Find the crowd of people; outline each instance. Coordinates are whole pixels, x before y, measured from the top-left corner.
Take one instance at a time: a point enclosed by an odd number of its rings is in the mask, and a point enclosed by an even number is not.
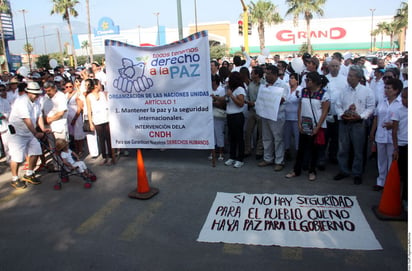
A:
[[[365,57],[339,52],[321,57],[306,53],[295,57],[289,56],[282,60],[279,54],[261,64],[258,59],[251,58],[242,46],[242,56],[237,55],[230,59],[211,60],[214,131],[218,161],[224,161],[225,166],[243,167],[246,158],[255,155],[259,167],[273,166],[274,170],[280,172],[288,161],[293,165],[292,170],[284,175],[288,180],[308,171],[308,180],[316,181],[318,172],[324,170],[328,163],[338,164],[339,170],[333,178],[338,181],[351,176],[355,185],[361,184],[367,155],[376,153],[378,178],[372,190],[379,191],[384,190],[386,176],[393,160],[398,160],[403,187],[403,200],[407,202],[407,118],[408,58],[406,52],[401,56],[376,59],[376,63],[370,63]],[[109,119],[109,105],[105,88],[107,83],[105,74],[101,66],[95,62],[91,68],[77,72],[73,70],[67,71],[61,66],[56,67],[53,73],[43,70],[34,71],[26,78],[18,74],[2,73],[0,85],[0,130],[2,145],[2,156],[6,156],[9,162],[12,175],[11,185],[17,189],[25,188],[28,184],[41,184],[35,173],[48,166],[43,155],[43,148],[56,149],[56,139],[71,143],[69,148],[81,158],[87,151],[92,158],[101,157],[100,165],[116,165],[117,152],[111,146]],[[25,174],[19,178],[19,166],[24,164]],[[58,170],[58,165],[52,164],[52,170]],[[229,154],[225,160],[225,145]],[[295,65],[299,59],[303,65]]]
[[[2,155],[9,161],[12,177],[11,186],[17,189],[25,189],[28,183],[36,185],[41,183],[35,173],[43,169],[51,171],[58,171],[62,167],[58,163],[61,157],[55,157],[61,153],[56,147],[56,142],[70,142],[70,149],[74,150],[72,156],[78,160],[85,156],[85,145],[90,156],[95,159],[101,156],[100,164],[110,166],[116,164],[116,152],[111,146],[109,119],[109,108],[107,94],[104,90],[106,82],[106,76],[99,63],[94,62],[91,68],[71,73],[65,70],[63,66],[54,67],[53,74],[45,70],[37,70],[25,77],[20,74],[2,73],[0,85],[0,119]],[[50,163],[45,158],[45,149],[54,157]],[[26,173],[20,177],[19,169],[22,164]],[[85,129],[85,123],[89,129]]]
[[[295,57],[289,56],[283,60],[277,55],[259,64],[259,58],[253,59],[242,48],[243,58],[235,56],[232,63],[226,59],[212,60],[211,67],[213,86],[212,96],[214,109],[215,140],[220,160],[224,160],[222,150],[226,139],[230,154],[224,165],[239,168],[244,165],[244,159],[254,153],[259,167],[272,166],[275,171],[281,171],[294,153],[293,169],[284,176],[288,179],[301,175],[302,171],[308,171],[308,181],[316,181],[318,171],[324,171],[328,163],[338,165],[339,169],[333,179],[338,181],[351,176],[355,185],[361,184],[368,155],[376,155],[378,176],[372,189],[377,192],[384,189],[386,176],[393,160],[398,160],[403,189],[402,200],[407,207],[407,125],[408,57],[407,53],[373,59],[372,63],[363,56],[337,52],[321,57],[306,53]],[[297,59],[304,65],[299,67]],[[225,137],[225,123],[228,133]]]

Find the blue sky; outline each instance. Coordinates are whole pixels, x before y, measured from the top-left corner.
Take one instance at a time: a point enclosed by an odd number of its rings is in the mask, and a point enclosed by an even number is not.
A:
[[[156,25],[156,17],[154,13],[159,12],[159,23],[168,27],[177,27],[177,0],[151,0],[147,1],[137,0],[118,0],[114,1],[96,0],[90,0],[92,26],[96,26],[99,19],[105,16],[112,18],[115,24],[120,26],[120,29],[126,29],[135,28],[139,25],[143,27],[150,27]],[[181,0],[182,10],[182,18],[184,26],[195,23],[195,2],[197,7],[197,23],[215,21],[229,21],[233,23],[237,22],[242,11],[240,0]],[[324,8],[325,18],[342,17],[371,16],[370,8],[375,8],[374,16],[389,15],[394,15],[399,7],[402,1],[398,0],[328,0]],[[23,9],[28,11],[26,14],[26,21],[27,25],[46,25],[49,23],[60,23],[62,20],[60,15],[50,15],[52,4],[52,0],[11,0],[14,23],[16,28],[23,28],[23,20],[22,13],[17,11]],[[86,15],[85,0],[79,0],[80,3],[77,8],[79,16],[73,20],[86,22]],[[280,15],[284,17],[287,9],[285,1],[271,1],[278,5]],[[249,0],[245,0],[246,5],[251,2]]]

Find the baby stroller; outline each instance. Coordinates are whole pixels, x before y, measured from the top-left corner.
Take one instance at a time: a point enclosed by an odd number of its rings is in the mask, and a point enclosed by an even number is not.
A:
[[[84,162],[79,160],[77,155],[71,152],[68,148],[68,142],[63,139],[58,139],[54,140],[54,136],[46,133],[46,138],[49,144],[43,141],[42,145],[43,144],[45,148],[45,151],[49,153],[54,162],[58,168],[59,177],[57,181],[54,186],[54,190],[62,190],[62,183],[68,183],[71,176],[77,176],[81,177],[84,181],[84,188],[88,189],[92,187],[92,182],[95,182],[97,179],[96,175],[88,168],[86,166]],[[67,160],[62,158],[61,152],[69,150],[73,164],[67,163]]]

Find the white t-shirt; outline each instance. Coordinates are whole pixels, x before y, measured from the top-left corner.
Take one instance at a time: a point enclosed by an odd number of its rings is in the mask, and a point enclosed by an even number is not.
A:
[[[65,160],[73,166],[75,163],[75,162],[72,156],[72,152],[69,148],[67,151],[67,152],[62,151],[60,154],[61,158]]]
[[[227,102],[227,105],[226,110],[227,114],[233,114],[240,113],[244,111],[244,106],[246,105],[243,105],[240,107],[236,105],[232,99],[232,98],[229,97],[229,102]],[[245,98],[246,96],[246,92],[244,88],[243,87],[239,87],[232,92],[233,96],[244,95]]]
[[[60,91],[57,91],[55,95],[51,98],[50,98],[46,95],[44,99],[44,106],[43,110],[45,115],[49,117],[54,115],[59,112],[65,111],[63,115],[60,119],[53,121],[50,125],[51,130],[54,132],[63,133],[61,132],[67,131],[68,127],[67,126],[67,112],[68,108],[67,103],[67,99],[64,93]]]
[[[7,131],[8,129],[8,119],[10,115],[11,109],[11,107],[8,101],[4,98],[0,98],[0,113],[6,118],[1,120],[0,128],[0,132],[3,133]]]
[[[289,92],[289,93],[284,103],[285,111],[285,120],[291,121],[295,121],[299,120],[297,115],[299,102],[300,98],[299,97],[301,93],[302,88],[299,85],[293,92]]]
[[[311,118],[314,127],[319,124],[318,123],[322,114],[322,103],[330,100],[330,97],[328,92],[324,90],[319,91],[315,92],[313,96],[309,99],[310,92],[306,89],[305,88],[302,92],[301,105],[301,117]],[[321,128],[327,128],[326,120],[321,124]],[[316,120],[314,118],[315,116]]]
[[[92,93],[90,93],[87,97],[90,101],[91,110],[92,116],[92,120],[93,124],[97,125],[102,124],[109,122],[109,108],[108,101],[104,92],[100,91],[98,94],[98,98]]]
[[[40,105],[38,101],[32,102],[26,94],[25,94],[18,97],[15,101],[12,108],[9,119],[9,123],[15,128],[16,135],[25,136],[33,136],[33,135],[24,122],[23,119],[30,118],[34,127],[36,127],[38,118],[41,117]]]
[[[408,144],[408,108],[402,105],[402,107],[397,110],[391,112],[391,120],[395,121],[399,121],[398,130],[398,145],[400,146],[404,146]]]
[[[386,97],[383,101],[379,103],[375,110],[375,111],[374,115],[377,116],[377,128],[375,136],[375,141],[378,143],[385,143],[392,144],[392,131],[385,128],[383,126],[385,122],[390,122],[394,113],[400,110],[402,106],[401,102],[397,99],[396,99],[390,104],[389,105],[388,101]]]

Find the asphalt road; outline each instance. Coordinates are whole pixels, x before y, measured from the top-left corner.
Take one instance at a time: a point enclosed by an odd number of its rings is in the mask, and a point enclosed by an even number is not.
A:
[[[291,169],[293,161],[288,163],[282,172],[274,172],[272,167],[259,168],[254,157],[247,158],[244,167],[239,169],[224,166],[223,162],[217,162],[217,166],[213,168],[207,159],[208,151],[184,150],[143,150],[143,158],[150,185],[159,189],[160,193],[148,200],[129,199],[127,194],[137,188],[135,151],[128,157],[121,157],[116,166],[98,166],[99,161],[86,158],[86,162],[99,178],[90,190],[83,188],[83,180],[74,176],[59,192],[52,189],[58,177],[57,173],[44,173],[40,176],[43,183],[37,186],[30,185],[27,189],[20,191],[13,190],[9,184],[11,176],[5,165],[1,165],[0,186],[0,270],[201,270],[397,270],[406,270],[409,266],[409,235],[406,221],[384,221],[377,219],[370,207],[379,204],[381,192],[371,191],[376,175],[373,162],[369,162],[363,184],[359,186],[354,185],[352,179],[334,181],[333,177],[337,172],[336,165],[328,165],[326,171],[318,172],[318,180],[309,183],[305,174],[292,180],[285,180],[284,175]],[[247,245],[196,242],[217,192],[262,194],[266,193],[316,195],[331,194],[356,196],[366,219],[383,249],[371,251]]]

